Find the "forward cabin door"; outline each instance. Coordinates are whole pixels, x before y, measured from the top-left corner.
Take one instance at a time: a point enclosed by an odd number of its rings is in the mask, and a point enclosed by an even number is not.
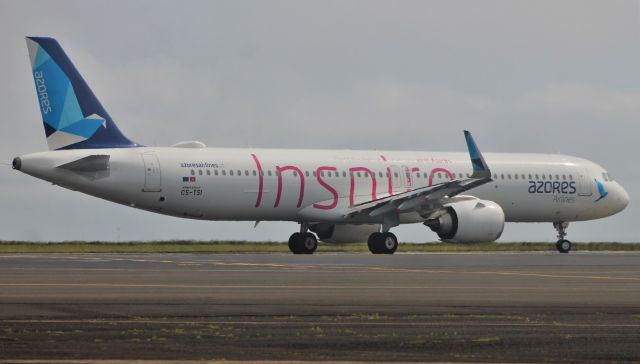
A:
[[[592,190],[593,184],[591,178],[589,177],[587,169],[583,167],[578,167],[578,196],[591,196],[593,192]]]
[[[142,154],[145,171],[145,178],[144,183],[143,192],[161,192],[161,172],[159,162],[157,156],[154,154],[148,154]]]

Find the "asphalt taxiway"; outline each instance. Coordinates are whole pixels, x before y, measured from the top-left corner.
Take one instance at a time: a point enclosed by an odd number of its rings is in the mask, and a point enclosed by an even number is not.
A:
[[[573,361],[640,360],[640,253],[579,253],[564,254],[552,253],[515,253],[397,254],[389,257],[364,254],[318,254],[306,257],[282,254],[0,254],[0,359],[155,359],[306,360]]]

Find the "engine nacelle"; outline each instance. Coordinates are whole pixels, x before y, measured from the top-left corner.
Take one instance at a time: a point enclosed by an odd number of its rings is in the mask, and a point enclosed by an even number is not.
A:
[[[492,201],[475,199],[466,201],[456,202],[445,206],[445,212],[436,219],[426,221],[424,224],[437,233],[441,240],[445,242],[462,243],[472,243],[491,242],[497,240],[501,235],[504,229],[505,217],[503,210],[498,204]]]
[[[323,241],[329,243],[347,243],[366,242],[372,233],[380,231],[380,224],[364,224],[358,225],[321,223],[319,224],[311,225],[310,230],[317,234],[318,238]]]

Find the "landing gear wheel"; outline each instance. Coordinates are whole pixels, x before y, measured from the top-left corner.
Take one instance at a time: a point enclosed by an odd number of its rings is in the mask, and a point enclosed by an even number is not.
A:
[[[292,234],[289,240],[289,248],[292,253],[297,254],[313,254],[317,248],[317,239],[314,234],[306,232],[308,233],[296,233]]]
[[[563,239],[561,239],[557,241],[556,246],[557,250],[561,253],[567,253],[571,250],[572,244],[569,240]]]
[[[291,252],[295,254],[300,254],[300,252],[298,252],[298,246],[297,241],[299,241],[302,234],[300,233],[293,233],[290,237],[288,242],[288,246]]]
[[[368,246],[371,253],[376,254],[393,254],[397,250],[398,246],[398,242],[396,236],[392,233],[389,232],[383,233],[376,232],[376,233],[371,234],[368,240]]]
[[[382,237],[382,233],[378,232],[374,232],[369,236],[368,241],[368,247],[371,253],[376,254],[382,254],[379,250],[379,241],[381,241]]]
[[[558,240],[556,244],[556,249],[561,253],[568,253],[571,249],[572,245],[570,241],[565,239],[566,234],[566,230],[569,224],[568,222],[554,222],[553,225],[556,230],[557,230],[558,234]]]
[[[301,250],[303,254],[313,254],[317,248],[317,239],[314,234],[306,232],[308,233],[302,233],[301,244]]]
[[[382,233],[383,237],[381,246],[383,255],[384,254],[392,254],[396,251],[398,247],[398,243],[397,238],[393,233],[387,232],[387,233]]]

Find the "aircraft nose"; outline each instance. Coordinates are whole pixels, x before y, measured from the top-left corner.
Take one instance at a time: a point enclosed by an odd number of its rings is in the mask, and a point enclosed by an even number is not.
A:
[[[627,192],[620,184],[616,183],[615,194],[615,201],[617,205],[618,211],[622,211],[629,204],[630,198],[629,194]]]

